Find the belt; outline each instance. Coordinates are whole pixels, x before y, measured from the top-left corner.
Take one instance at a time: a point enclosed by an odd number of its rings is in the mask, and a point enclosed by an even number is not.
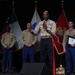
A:
[[[41,36],[41,38],[52,38],[49,36]]]

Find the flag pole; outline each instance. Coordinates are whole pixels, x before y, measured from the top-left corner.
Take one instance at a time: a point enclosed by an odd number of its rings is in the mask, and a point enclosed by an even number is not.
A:
[[[35,7],[37,10],[37,0],[35,0]]]
[[[63,7],[64,0],[61,1],[62,5],[62,9]]]
[[[60,56],[60,65],[59,69],[65,70],[64,69],[62,65],[62,53]],[[61,0],[62,8],[63,10],[64,7],[63,6],[64,0]]]
[[[62,53],[60,56],[60,67],[62,67]],[[63,5],[64,1],[62,0],[61,1],[62,5],[62,9],[63,9]]]
[[[60,56],[60,65],[56,70],[56,74],[65,74],[65,70],[63,66],[62,65],[62,53]],[[65,1],[61,0],[62,6],[62,10],[64,8],[63,5],[64,2]]]
[[[14,1],[12,1],[12,23],[14,18],[13,17],[14,5]],[[13,29],[13,24],[12,27]]]
[[[14,1],[12,1],[12,10],[14,10]]]
[[[37,0],[35,0],[35,11],[37,11]],[[36,12],[35,12],[36,14],[38,13]]]

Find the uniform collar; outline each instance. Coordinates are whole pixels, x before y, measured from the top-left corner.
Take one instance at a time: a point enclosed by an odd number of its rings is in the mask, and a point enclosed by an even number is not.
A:
[[[48,20],[42,20],[47,22],[51,19],[46,19]]]
[[[25,30],[30,31],[28,29]],[[31,28],[31,30],[32,30],[32,29]]]
[[[7,32],[5,33],[10,34],[12,32]]]
[[[72,31],[73,29],[74,28],[69,28],[69,31]]]

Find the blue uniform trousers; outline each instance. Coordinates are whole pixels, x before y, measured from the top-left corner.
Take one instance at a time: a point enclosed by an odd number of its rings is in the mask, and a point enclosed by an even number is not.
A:
[[[34,46],[28,47],[24,45],[22,53],[23,59],[23,64],[27,62],[28,56],[29,54],[30,60],[31,61],[29,62],[34,63]]]
[[[74,71],[75,73],[75,47],[72,47],[66,46],[66,72],[69,73],[71,72],[71,67],[72,69],[71,65],[72,67],[71,60],[72,57],[73,61]]]
[[[6,72],[6,68],[8,64],[8,68],[9,72],[12,72],[12,48],[10,49],[3,48],[3,55],[2,64],[2,68],[3,72]]]

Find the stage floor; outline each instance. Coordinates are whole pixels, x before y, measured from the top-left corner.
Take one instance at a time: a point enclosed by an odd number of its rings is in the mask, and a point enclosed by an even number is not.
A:
[[[12,74],[3,74],[1,73],[0,75],[20,75],[18,73]]]
[[[17,73],[13,74],[4,74],[0,73],[0,75],[31,75],[29,74],[21,74]],[[56,74],[59,75],[67,75],[65,74]],[[72,72],[70,75],[74,75]]]
[[[33,75],[31,74],[21,74],[17,73],[13,74],[4,74],[0,73],[0,75]],[[58,75],[67,75],[65,74],[55,74]],[[75,75],[75,74],[71,73],[70,75]]]

